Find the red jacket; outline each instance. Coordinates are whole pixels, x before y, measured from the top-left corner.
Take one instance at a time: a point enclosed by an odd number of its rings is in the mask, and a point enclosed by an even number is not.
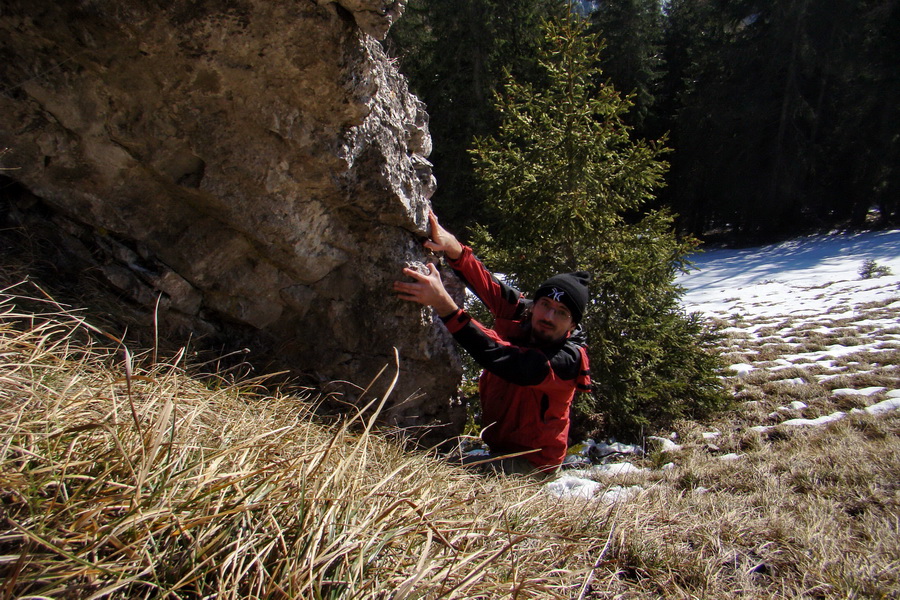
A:
[[[488,271],[474,255],[470,247],[464,247],[462,255],[450,263],[456,273],[490,310],[495,320],[493,328],[486,328],[462,309],[443,319],[450,332],[461,346],[484,368],[479,384],[482,412],[483,438],[493,453],[535,451],[525,456],[537,467],[550,467],[560,465],[566,454],[570,422],[569,411],[575,392],[590,390],[589,362],[579,331],[556,344],[539,346],[530,341],[529,307],[533,303],[517,290],[501,282]]]

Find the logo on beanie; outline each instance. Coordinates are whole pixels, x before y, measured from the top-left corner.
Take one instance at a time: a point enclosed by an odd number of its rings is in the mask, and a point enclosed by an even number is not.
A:
[[[555,302],[561,302],[561,298],[564,296],[565,292],[554,287],[550,293],[548,293],[548,297],[552,298]]]

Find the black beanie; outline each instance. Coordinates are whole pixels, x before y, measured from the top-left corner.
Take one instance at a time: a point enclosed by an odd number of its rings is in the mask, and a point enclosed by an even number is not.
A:
[[[535,301],[544,296],[562,303],[571,311],[574,322],[581,322],[588,300],[588,285],[591,279],[591,275],[583,270],[575,272],[556,275],[545,281],[536,292],[534,296]]]

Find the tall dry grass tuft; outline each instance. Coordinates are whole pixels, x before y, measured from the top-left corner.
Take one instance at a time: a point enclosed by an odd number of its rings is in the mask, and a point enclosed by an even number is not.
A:
[[[351,415],[341,425],[318,426],[311,412],[316,397],[267,393],[253,382],[213,387],[191,377],[183,353],[155,363],[100,335],[75,313],[38,294],[24,296],[25,284],[5,290],[0,298],[0,511],[0,597],[113,598],[408,598],[503,597],[518,589],[517,598],[567,597],[573,585],[589,574],[591,540],[583,535],[583,528],[604,529],[609,511],[594,509],[590,523],[574,523],[530,481],[481,479],[420,454],[406,452],[375,433],[374,416]],[[371,398],[375,408],[388,398]]]

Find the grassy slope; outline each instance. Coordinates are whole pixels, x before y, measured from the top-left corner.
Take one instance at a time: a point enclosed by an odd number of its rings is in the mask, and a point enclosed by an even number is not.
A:
[[[710,423],[683,423],[677,428],[682,449],[674,454],[651,453],[638,464],[648,470],[608,480],[610,484],[640,484],[645,491],[620,505],[550,498],[532,479],[476,477],[401,446],[368,427],[368,416],[323,426],[312,417],[313,395],[268,392],[252,381],[235,384],[198,376],[181,354],[153,363],[149,351],[134,358],[26,284],[5,290],[0,307],[0,597],[297,598],[733,598],[897,597],[900,593],[900,416],[852,415],[825,428],[777,428],[756,434],[748,427],[778,421],[768,414],[798,398],[809,404],[805,417],[858,407],[879,399],[831,395],[830,389],[855,385],[896,385],[897,340],[888,329],[867,332],[867,341],[880,334],[894,350],[849,359],[839,379],[818,382],[814,368],[774,372],[759,370],[732,382],[739,399],[752,401]],[[790,341],[733,336],[727,349],[735,360],[772,360],[804,343],[825,344],[828,340],[803,340],[800,326]],[[787,377],[806,378],[803,385],[776,382]],[[722,433],[712,440],[702,435],[713,428]],[[729,452],[743,455],[738,460],[722,460]]]

